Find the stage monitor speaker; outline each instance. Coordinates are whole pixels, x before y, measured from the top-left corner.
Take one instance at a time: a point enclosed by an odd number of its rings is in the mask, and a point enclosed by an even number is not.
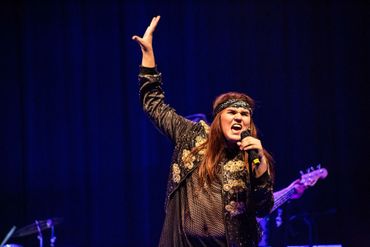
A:
[[[342,247],[342,245],[340,244],[334,244],[332,245],[301,245],[287,246],[288,247]]]

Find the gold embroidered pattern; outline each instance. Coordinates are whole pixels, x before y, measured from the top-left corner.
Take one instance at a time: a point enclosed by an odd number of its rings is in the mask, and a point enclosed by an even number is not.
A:
[[[201,136],[197,136],[195,139],[195,146],[197,147],[205,143],[206,141],[206,139]]]
[[[224,168],[226,171],[233,172],[238,172],[242,171],[245,167],[245,165],[243,161],[241,160],[232,160],[228,161],[224,166]]]
[[[195,139],[195,147],[198,147],[206,142],[206,139],[201,136],[197,136]],[[198,154],[203,155],[205,154],[205,147],[202,148],[202,149],[198,151]]]
[[[245,212],[245,203],[243,202],[238,202],[232,201],[227,205],[226,204],[225,209],[229,212],[231,216],[235,216],[241,214]]]
[[[191,152],[189,150],[185,149],[184,148],[182,155],[182,161],[184,162],[184,166],[188,169],[192,169],[194,165],[194,163],[193,163],[195,160],[196,159],[195,156],[191,155]]]
[[[179,183],[179,182],[181,178],[180,173],[180,169],[178,165],[179,164],[174,163],[172,166],[172,178],[175,183]]]
[[[246,189],[246,187],[245,182],[239,179],[237,180],[228,180],[228,183],[224,184],[223,187],[224,191],[231,192],[229,193],[241,192]]]
[[[200,120],[199,122],[203,127],[204,128],[206,133],[208,134],[209,132],[210,127],[204,122],[206,121]]]

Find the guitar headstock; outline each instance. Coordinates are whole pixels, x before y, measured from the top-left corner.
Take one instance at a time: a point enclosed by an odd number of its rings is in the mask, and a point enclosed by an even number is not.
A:
[[[300,182],[306,186],[313,186],[319,179],[323,179],[327,177],[328,173],[327,169],[323,168],[322,169],[320,165],[318,165],[316,169],[312,167],[311,167],[307,169],[306,173],[300,172],[301,174],[301,178]]]

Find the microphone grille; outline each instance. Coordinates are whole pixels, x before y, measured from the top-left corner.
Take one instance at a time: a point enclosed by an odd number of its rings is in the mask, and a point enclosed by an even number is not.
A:
[[[251,135],[249,130],[245,130],[241,132],[241,140],[245,138],[246,137]]]

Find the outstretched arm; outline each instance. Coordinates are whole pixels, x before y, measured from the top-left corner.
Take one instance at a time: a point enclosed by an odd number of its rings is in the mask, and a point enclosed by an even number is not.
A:
[[[144,110],[159,130],[176,143],[182,135],[193,127],[194,123],[177,114],[175,110],[167,104],[165,102],[165,97],[162,88],[162,79],[161,74],[156,68],[156,64],[154,56],[152,41],[153,39],[153,34],[160,19],[160,16],[155,16],[142,37],[135,35],[131,38],[140,45],[142,53],[142,62],[138,78],[139,80],[140,89],[139,93],[141,102]]]
[[[147,28],[143,36],[144,37],[140,37],[136,35],[135,35],[131,38],[135,41],[140,45],[142,53],[142,64],[140,64],[144,67],[153,68],[156,66],[153,48],[152,42],[153,40],[153,34],[158,23],[160,19],[160,15],[155,17],[154,16],[150,24]]]

